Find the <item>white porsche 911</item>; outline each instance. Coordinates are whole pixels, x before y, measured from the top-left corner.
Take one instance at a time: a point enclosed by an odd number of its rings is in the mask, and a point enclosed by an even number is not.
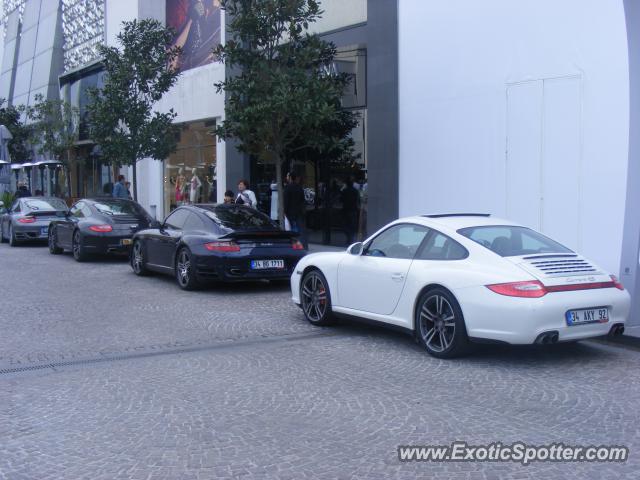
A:
[[[609,334],[622,334],[630,307],[630,296],[617,279],[580,255],[534,230],[484,214],[443,214],[408,217],[390,223],[362,243],[355,243],[344,252],[310,254],[299,262],[291,279],[292,299],[303,311],[308,321],[316,325],[329,325],[337,314],[359,317],[403,328],[412,332],[429,353],[440,358],[453,357],[464,352],[470,341],[518,344],[543,344],[577,340]]]

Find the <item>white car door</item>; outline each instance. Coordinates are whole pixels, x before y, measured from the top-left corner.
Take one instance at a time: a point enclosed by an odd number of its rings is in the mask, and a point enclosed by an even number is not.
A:
[[[409,223],[394,225],[380,233],[365,246],[362,255],[345,255],[338,268],[338,306],[376,314],[389,315],[394,311],[403,289],[407,275],[415,254],[428,231],[426,227]]]

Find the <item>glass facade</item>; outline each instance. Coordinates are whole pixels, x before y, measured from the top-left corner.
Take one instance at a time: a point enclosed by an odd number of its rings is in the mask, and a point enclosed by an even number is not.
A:
[[[350,162],[324,162],[320,164],[308,161],[303,158],[290,160],[283,171],[292,171],[301,176],[306,198],[306,227],[308,240],[313,243],[321,243],[342,246],[367,237],[367,115],[366,92],[366,49],[359,46],[340,48],[333,63],[328,68],[331,72],[346,73],[353,79],[345,90],[342,100],[343,108],[351,110],[359,116],[359,123],[351,133],[354,144],[354,159]],[[275,167],[253,158],[251,164],[252,189],[256,194],[259,209],[275,218],[275,202],[271,202],[272,194],[271,185],[275,183]]]
[[[215,125],[215,120],[205,120],[181,124],[180,129],[177,151],[164,161],[164,211],[166,215],[178,206],[193,203],[207,203],[216,201],[216,137],[211,133]]]

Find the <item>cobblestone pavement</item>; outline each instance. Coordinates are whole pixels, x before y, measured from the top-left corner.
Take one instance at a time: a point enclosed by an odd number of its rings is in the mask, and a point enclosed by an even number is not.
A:
[[[216,479],[220,478],[347,479],[357,478],[532,479],[551,478],[638,479],[639,464],[640,355],[635,351],[588,342],[551,349],[486,347],[467,358],[444,362],[427,356],[404,334],[349,323],[325,330],[306,324],[298,308],[290,304],[287,287],[264,284],[240,285],[183,293],[169,277],[136,278],[122,260],[102,260],[80,265],[67,256],[53,257],[42,247],[11,247],[0,247],[0,479]],[[474,444],[503,442],[627,445],[632,453],[627,464],[537,463],[527,466],[511,463],[399,463],[397,445],[448,444],[458,439]]]

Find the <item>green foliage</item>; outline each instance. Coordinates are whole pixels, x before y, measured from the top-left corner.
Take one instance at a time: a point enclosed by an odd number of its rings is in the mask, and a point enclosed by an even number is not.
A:
[[[29,149],[30,129],[23,121],[22,118],[26,111],[26,107],[22,105],[16,106],[5,105],[7,100],[0,98],[0,125],[4,125],[8,128],[14,138],[9,142],[8,147],[12,162],[21,163],[31,160],[32,156],[31,150]]]
[[[116,165],[134,165],[134,185],[137,160],[148,157],[162,160],[176,149],[177,127],[172,123],[177,114],[172,109],[165,113],[154,111],[153,106],[176,82],[180,73],[170,66],[174,64],[181,51],[178,47],[168,48],[174,33],[155,20],[145,19],[140,21],[123,22],[123,27],[117,38],[118,47],[101,45],[99,49],[105,70],[105,81],[102,89],[90,91],[91,102],[88,107],[91,138],[100,146],[103,159]]]
[[[340,110],[340,98],[350,78],[345,74],[336,74],[329,68],[337,52],[334,45],[308,33],[309,24],[319,19],[322,13],[316,0],[221,0],[226,13],[229,36],[226,45],[216,48],[217,57],[236,73],[217,85],[218,91],[224,90],[226,97],[225,121],[215,130],[219,137],[237,139],[239,150],[275,164],[278,187],[282,185],[282,160],[306,153],[315,156],[319,161],[347,157],[353,153],[353,144],[347,137],[358,119],[352,112]],[[279,219],[283,220],[282,195],[279,195]]]
[[[51,156],[54,160],[63,160],[65,155],[72,149],[77,138],[77,123],[79,115],[79,110],[63,100],[46,100],[41,94],[37,94],[35,98],[36,104],[27,110],[28,117],[31,121],[31,145],[37,145],[38,153]]]
[[[0,199],[3,202],[4,206],[3,208],[8,209],[12,206],[14,198],[14,197],[12,193],[8,191],[4,191]]]

